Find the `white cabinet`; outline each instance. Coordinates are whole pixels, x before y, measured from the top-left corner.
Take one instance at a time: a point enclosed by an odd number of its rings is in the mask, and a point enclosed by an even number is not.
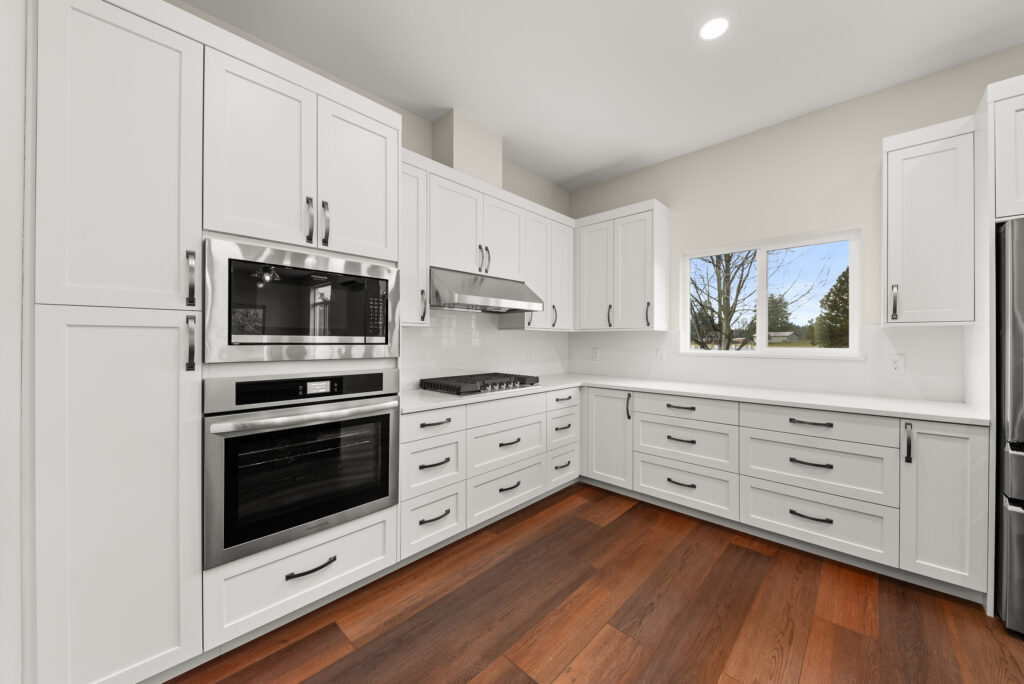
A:
[[[501,328],[566,331],[573,330],[574,232],[572,228],[527,211],[522,250],[522,276],[525,282],[544,302],[544,310],[540,312],[514,313],[501,316],[500,323]]]
[[[483,272],[485,260],[482,238],[483,230],[484,198],[483,193],[431,173],[429,180],[429,215],[430,265],[465,272]]]
[[[994,131],[995,145],[995,194],[996,216],[1002,218],[1024,215],[1024,94],[995,103],[994,107],[995,115]]]
[[[523,280],[523,237],[526,221],[526,212],[522,209],[504,201],[485,195],[484,208],[483,233],[479,242],[483,244],[485,257],[484,273],[496,277],[515,280]]]
[[[549,268],[553,256],[550,249],[551,239],[551,225],[547,219],[529,212],[526,217],[522,248],[523,262],[523,279],[526,284],[544,303],[544,310],[539,312],[530,312],[525,314],[526,328],[547,329],[552,319],[551,303],[549,295]]]
[[[613,291],[612,268],[612,228],[613,222],[609,220],[578,228],[577,288],[580,330],[612,328],[612,320],[611,316]]]
[[[632,216],[615,219],[613,223],[613,272],[612,325],[618,328],[648,328],[652,326],[653,282],[653,212],[646,212]]]
[[[907,145],[921,137],[974,127],[968,121],[885,139],[885,261],[886,267],[884,324],[969,322],[974,320],[974,157],[972,132]]]
[[[36,240],[36,301],[41,303],[176,309],[192,309],[202,301],[196,267],[202,227],[203,47],[198,43],[98,0],[55,0],[39,6]]]
[[[399,217],[400,231],[400,317],[402,325],[429,325],[429,264],[427,211],[428,175],[426,171],[407,164],[402,164]]]
[[[633,393],[624,391],[589,388],[585,391],[586,431],[585,447],[586,451],[585,475],[594,479],[631,489],[633,482]]]
[[[547,324],[550,329],[568,331],[574,329],[574,231],[572,227],[551,221],[549,243],[549,271],[547,295],[544,299],[548,313]],[[531,258],[531,254],[527,253],[527,259]]]
[[[201,384],[199,372],[185,370],[194,343],[194,315],[186,312],[93,307],[37,305],[36,309],[35,390],[35,450],[38,677],[40,682],[91,681],[136,682],[202,653],[201,537]]]
[[[913,420],[903,422],[904,438],[901,448],[900,507],[900,568],[979,591],[985,590],[987,581],[987,550],[989,503],[988,495],[989,441],[987,428]]]

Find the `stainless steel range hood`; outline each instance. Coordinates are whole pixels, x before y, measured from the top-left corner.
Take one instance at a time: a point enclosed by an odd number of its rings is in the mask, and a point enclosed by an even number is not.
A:
[[[523,282],[499,278],[481,274],[474,274],[432,267],[430,274],[430,306],[449,309],[475,310],[494,313],[543,311],[543,301]]]

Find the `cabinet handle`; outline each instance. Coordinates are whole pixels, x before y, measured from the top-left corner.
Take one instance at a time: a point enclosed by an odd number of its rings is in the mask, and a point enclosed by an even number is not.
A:
[[[322,240],[322,246],[328,246],[330,237],[330,213],[328,201],[324,200],[322,202],[322,206],[324,214],[324,232]]]
[[[517,444],[521,442],[521,437],[509,442],[499,442],[499,447],[503,447],[512,446]]]
[[[502,488],[500,486],[498,492],[501,493],[513,490],[517,488],[521,485],[521,480],[512,485],[512,486]]]
[[[789,457],[789,461],[792,463],[831,470],[834,469],[834,465],[830,463],[818,463],[805,461],[794,457]]]
[[[628,392],[626,402],[626,412],[627,420],[631,420],[631,414],[630,409],[632,394]]]
[[[665,478],[668,482],[678,486],[694,489],[698,486],[694,483],[684,483],[674,480],[670,477]]]
[[[420,320],[421,322],[425,321],[425,317],[427,312],[427,301],[424,289],[421,289],[422,311],[421,310]]]
[[[567,425],[553,428],[556,431],[562,431],[571,428],[572,424],[571,423],[567,424]]]
[[[794,509],[789,509],[789,513],[794,516],[809,520],[828,524],[832,524],[834,523],[833,519],[829,518],[820,518],[803,514],[799,512]]]
[[[552,328],[556,327],[557,323],[558,315],[557,306],[553,304],[552,303],[552,308],[554,315],[554,319],[552,324]]]
[[[563,469],[569,467],[571,464],[571,460],[564,463],[566,464],[555,466],[554,469],[557,470]]]
[[[912,423],[905,423],[906,450],[905,463],[913,463],[912,452]]]
[[[834,424],[831,422],[817,422],[800,420],[795,418],[789,418],[789,422],[792,424],[812,426],[816,427],[833,428]]]
[[[486,265],[484,269],[484,273],[489,273],[489,268],[491,264],[491,253],[489,249],[489,246],[485,246],[484,248],[486,255]]]
[[[188,275],[186,306],[196,306],[195,294],[196,272],[196,255],[195,251],[189,250],[185,252]]]
[[[645,318],[646,324],[649,328],[651,325],[650,316],[651,302],[647,302],[646,307],[645,314]]]
[[[607,313],[607,317],[608,327],[612,327],[612,322],[611,318],[612,310],[612,306],[610,303],[608,306]]]
[[[898,299],[899,285],[892,285],[892,307],[891,320],[898,320]]]
[[[570,396],[562,397],[556,397],[555,400],[557,402],[567,401],[572,399],[574,395],[568,395]]]
[[[435,422],[426,422],[420,423],[420,429],[425,428],[438,426],[451,423],[453,418],[449,417],[444,420]]]
[[[527,322],[528,327],[532,326],[532,324],[534,313],[530,312],[528,321]]]
[[[430,469],[437,467],[443,466],[451,461],[451,457],[446,457],[445,459],[439,462],[428,464],[420,464],[418,467],[419,470]]]
[[[186,315],[186,321],[188,340],[188,346],[187,359],[185,365],[185,371],[193,371],[195,370],[196,324],[196,317],[193,315]]]
[[[478,244],[478,253],[479,259],[478,272],[483,272],[484,256],[483,246],[480,244]]]
[[[696,406],[689,406],[675,405],[671,403],[666,403],[666,407],[672,409],[691,411],[696,411]]]
[[[307,195],[306,200],[306,205],[308,222],[308,226],[306,238],[306,242],[309,244],[313,244],[313,237],[315,225],[315,221],[313,203],[313,198]]]
[[[451,508],[445,510],[442,514],[433,518],[419,520],[419,525],[424,525],[436,522],[446,517],[451,513]]]
[[[696,444],[696,439],[689,439],[677,438],[671,435],[667,435],[667,440],[683,443],[694,445]]]
[[[316,567],[309,570],[296,573],[292,572],[285,575],[285,580],[287,581],[303,577],[319,571],[329,566],[337,560],[337,556],[331,556],[326,562]]]

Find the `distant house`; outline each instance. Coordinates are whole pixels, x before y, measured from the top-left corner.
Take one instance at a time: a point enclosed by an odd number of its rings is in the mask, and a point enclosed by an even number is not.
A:
[[[769,344],[774,344],[797,341],[799,337],[796,332],[788,331],[783,332],[768,332]]]

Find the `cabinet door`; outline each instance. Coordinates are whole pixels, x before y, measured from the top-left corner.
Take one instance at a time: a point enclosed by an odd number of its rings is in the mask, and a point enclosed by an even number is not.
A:
[[[486,259],[485,273],[496,277],[517,280],[524,280],[523,257],[523,235],[525,230],[526,212],[519,208],[506,202],[490,197],[484,197],[484,236],[483,241]]]
[[[195,268],[201,238],[203,52],[200,44],[98,0],[54,0],[39,7],[38,152],[36,218],[36,300],[41,303],[191,309],[201,300]],[[190,281],[194,297],[188,300]]]
[[[429,185],[430,265],[438,267],[467,272],[483,272],[484,259],[483,244],[483,215],[484,197],[481,193],[441,177],[430,174]]]
[[[974,208],[973,133],[893,151],[887,154],[887,306],[882,319],[887,324],[926,322],[961,322],[974,320]]]
[[[544,311],[526,313],[526,324],[528,328],[543,329],[549,328],[552,314],[549,284],[550,235],[550,225],[548,220],[529,212],[526,217],[522,248],[523,278],[528,287],[536,293],[544,303]]]
[[[315,244],[317,215],[316,194],[316,94],[208,47],[206,53],[204,165],[204,229],[298,245]]]
[[[547,325],[557,330],[572,330],[574,326],[574,307],[573,303],[574,279],[574,231],[571,227],[551,222],[549,243],[550,247],[548,298],[551,307]]]
[[[633,406],[632,393],[612,390],[587,389],[586,452],[586,474],[591,478],[620,486],[628,489],[632,487],[633,473],[633,435],[632,416]]]
[[[201,653],[201,384],[199,370],[186,371],[186,360],[196,339],[187,322],[195,313],[114,308],[37,305],[36,310],[36,402],[35,455],[39,681],[140,681]]]
[[[400,255],[399,259],[400,279],[400,320],[403,325],[429,325],[428,291],[429,280],[427,209],[427,172],[407,164],[402,164],[400,203]]]
[[[584,329],[605,329],[611,327],[612,283],[612,221],[606,221],[578,229],[578,276],[577,292],[579,311],[579,328]]]
[[[318,247],[348,254],[393,261],[398,259],[398,193],[399,135],[397,130],[323,97],[319,97],[317,103],[318,118],[317,181],[320,214]]]
[[[613,327],[639,329],[651,327],[653,312],[653,218],[650,211],[613,220],[613,308],[612,317]]]
[[[904,439],[901,449],[900,552],[900,568],[979,591],[985,591],[987,579],[989,441],[987,428],[918,421],[903,421]]]
[[[1024,95],[995,103],[995,200],[997,217],[1002,218],[1024,215]]]

